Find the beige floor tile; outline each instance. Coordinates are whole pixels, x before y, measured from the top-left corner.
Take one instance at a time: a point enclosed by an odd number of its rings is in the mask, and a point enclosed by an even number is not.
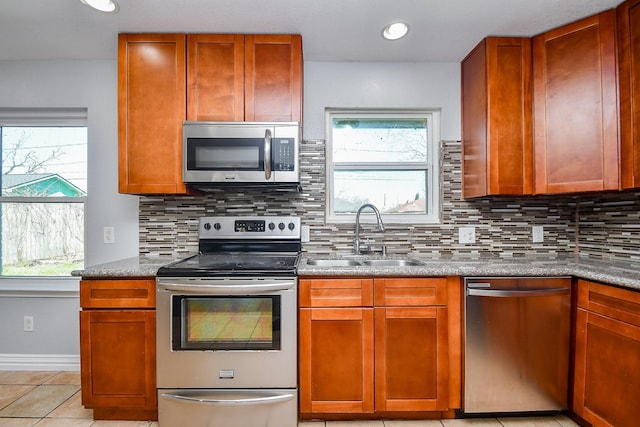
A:
[[[384,423],[380,420],[357,420],[353,421],[326,421],[326,427],[384,427]]]
[[[58,373],[54,376],[45,382],[45,384],[66,384],[79,385],[81,384],[80,379],[80,371],[66,371]]]
[[[0,384],[8,384],[39,385],[44,383],[55,376],[59,372],[41,371],[0,371]]]
[[[450,419],[442,420],[443,425],[446,427],[465,427],[469,426],[478,427],[503,427],[498,420],[494,418],[469,418],[467,419]]]
[[[32,390],[36,386],[30,385],[0,385],[0,409],[4,408],[28,392]]]
[[[44,385],[35,388],[15,401],[0,411],[0,417],[44,417],[78,391],[80,387],[73,385]]]
[[[323,421],[299,421],[298,423],[298,427],[325,427],[325,422]]]
[[[46,417],[51,418],[61,418],[84,419],[93,419],[93,410],[84,408],[81,402],[81,391],[79,391],[59,406]]]
[[[442,423],[438,420],[384,420],[384,427],[442,427]]]
[[[499,422],[505,427],[560,427],[559,422],[555,420],[555,417],[515,417],[511,418],[498,418]]]
[[[561,426],[566,427],[579,427],[579,424],[576,423],[568,417],[564,415],[556,415],[555,418]]]
[[[39,420],[39,418],[0,418],[0,426],[5,427],[31,427],[35,425]]]
[[[44,418],[35,425],[35,427],[90,427],[94,424],[94,420],[80,419],[74,419],[52,418]]]

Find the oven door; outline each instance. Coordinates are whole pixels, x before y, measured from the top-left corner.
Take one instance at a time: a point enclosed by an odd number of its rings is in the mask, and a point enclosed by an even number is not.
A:
[[[170,278],[162,277],[157,279],[157,312],[156,316],[157,380],[158,388],[279,388],[296,387],[296,303],[296,278]]]

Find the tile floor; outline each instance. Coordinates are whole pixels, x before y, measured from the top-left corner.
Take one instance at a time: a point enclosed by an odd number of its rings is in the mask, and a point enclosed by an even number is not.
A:
[[[157,427],[157,422],[117,421],[93,421],[92,411],[84,408],[81,404],[79,372],[4,371],[0,371],[0,427],[150,427]],[[338,421],[307,421],[299,423],[299,427],[469,427],[573,427],[578,426],[568,418],[559,415],[550,417],[502,418],[431,421],[354,421],[350,422]]]

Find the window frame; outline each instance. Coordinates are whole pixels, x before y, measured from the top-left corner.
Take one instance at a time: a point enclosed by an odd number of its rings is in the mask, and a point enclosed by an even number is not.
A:
[[[326,202],[325,213],[326,223],[354,223],[356,213],[334,213],[334,172],[342,170],[362,170],[425,171],[426,176],[427,210],[426,214],[399,214],[381,213],[384,224],[437,224],[441,223],[440,206],[440,110],[434,109],[350,109],[328,108],[325,111],[326,194]],[[427,124],[427,150],[425,162],[333,162],[333,122],[334,118],[355,119],[370,119],[374,118],[387,119],[405,119],[426,118]],[[375,222],[373,215],[365,215],[360,218],[362,222]]]
[[[1,107],[0,112],[0,130],[4,127],[82,127],[87,128],[87,153],[89,148],[88,119],[88,108],[7,108]],[[87,259],[87,196],[73,197],[56,196],[52,197],[28,196],[3,196],[0,192],[0,204],[9,203],[27,203],[34,204],[53,203],[57,204],[64,203],[81,203],[83,207],[83,260]],[[34,280],[45,281],[50,281],[57,284],[56,289],[66,291],[70,291],[77,282],[75,278],[70,282],[71,274],[62,276],[20,276],[4,275],[0,268],[0,280],[4,283],[14,283],[18,285],[15,289],[11,289],[8,293],[19,292],[25,289],[22,285]],[[0,134],[0,150],[2,147],[2,138]],[[87,180],[89,179],[87,169]]]

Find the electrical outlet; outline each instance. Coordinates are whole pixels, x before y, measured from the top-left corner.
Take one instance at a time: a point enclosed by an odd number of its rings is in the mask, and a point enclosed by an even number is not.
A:
[[[115,241],[115,232],[114,227],[109,227],[105,226],[103,229],[103,235],[104,243],[107,244],[113,244]]]
[[[310,241],[310,227],[308,226],[302,225],[301,228],[301,241],[302,243],[306,243]]]
[[[23,330],[26,332],[33,332],[34,328],[34,320],[33,316],[24,316],[23,323]]]
[[[544,227],[542,226],[532,226],[532,239],[533,243],[542,243],[544,240]]]
[[[472,227],[460,227],[459,230],[459,243],[462,244],[472,244],[476,242],[475,229],[475,227],[470,226]]]

